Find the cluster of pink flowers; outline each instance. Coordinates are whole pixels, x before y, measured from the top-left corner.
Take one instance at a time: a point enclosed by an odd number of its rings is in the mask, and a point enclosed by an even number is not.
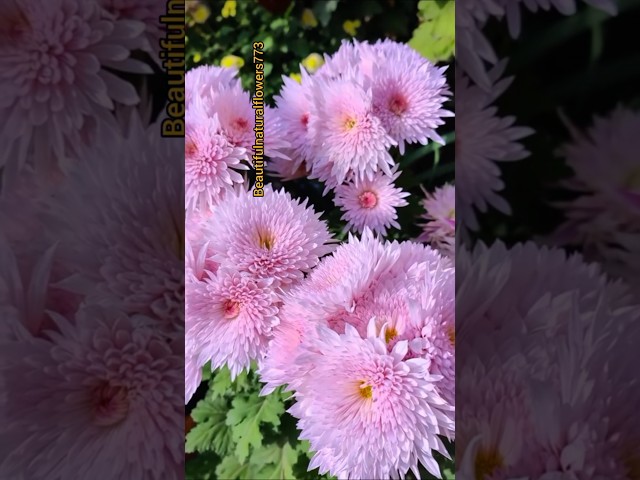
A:
[[[213,370],[227,366],[233,378],[256,362],[265,395],[281,386],[293,392],[296,402],[289,412],[297,418],[302,438],[309,440],[313,457],[310,467],[347,479],[402,478],[421,463],[432,475],[441,476],[434,452],[449,456],[441,438],[454,439],[455,320],[453,247],[455,232],[453,185],[425,199],[425,233],[415,242],[386,242],[382,238],[390,227],[400,228],[395,208],[406,205],[408,194],[393,184],[401,174],[389,150],[396,145],[402,154],[406,143],[443,142],[436,130],[451,113],[442,108],[449,95],[443,72],[407,46],[384,40],[375,44],[345,43],[313,76],[303,71],[301,84],[287,77],[274,109],[268,109],[265,121],[268,167],[284,180],[308,175],[325,183],[326,191],[335,190],[335,204],[343,209],[344,229],[359,233],[338,246],[324,221],[305,200],[294,199],[286,190],[266,184],[263,197],[254,197],[243,174],[252,156],[254,111],[233,70],[207,66],[187,72],[188,87],[185,156],[186,239],[185,250],[186,357],[185,386],[187,403],[201,382],[201,369],[209,362]]]
[[[392,184],[400,174],[389,150],[395,145],[402,155],[408,143],[444,142],[436,131],[452,113],[442,107],[450,95],[444,74],[447,67],[437,67],[406,45],[384,39],[376,43],[344,42],[335,55],[325,55],[325,63],[315,74],[309,75],[303,69],[301,83],[285,77],[283,89],[276,98],[278,126],[283,137],[293,139],[286,152],[288,159],[278,159],[269,167],[278,175],[288,179],[308,175],[325,183],[325,192],[335,189],[335,205],[344,210],[343,218],[354,231],[362,232],[365,226],[384,236],[390,226],[398,228],[396,209],[406,205],[406,193]]]

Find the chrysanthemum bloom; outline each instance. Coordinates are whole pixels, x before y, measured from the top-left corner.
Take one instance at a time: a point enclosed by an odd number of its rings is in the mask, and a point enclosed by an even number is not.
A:
[[[423,359],[403,360],[408,350],[407,341],[399,342],[389,354],[384,340],[374,335],[375,327],[370,330],[369,335],[364,340],[353,327],[347,326],[345,333],[340,335],[326,327],[318,327],[318,334],[311,347],[298,356],[297,362],[311,362],[312,366],[296,392],[296,403],[288,410],[299,419],[300,438],[309,440],[313,452],[331,452],[331,455],[313,456],[309,469],[319,468],[320,475],[328,472],[341,478],[368,479],[404,476],[410,469],[418,475],[418,463],[424,465],[429,472],[439,478],[440,470],[437,462],[433,457],[433,450],[449,456],[438,435],[443,425],[448,426],[450,421],[444,413],[450,409],[436,392],[435,385],[437,378],[428,374],[428,361]]]
[[[145,314],[146,318],[156,318],[169,335],[184,329],[183,297],[184,293],[184,191],[182,181],[184,175],[183,140],[155,141],[161,125],[153,124],[146,129],[135,115],[127,126],[127,133],[110,132],[95,145],[60,188],[47,207],[48,240],[59,241],[60,261],[67,265],[72,275],[62,283],[65,288],[90,296],[92,302],[117,306],[129,314]]]
[[[106,472],[116,478],[179,479],[184,473],[183,421],[184,349],[182,342],[169,342],[151,330],[134,328],[129,318],[118,312],[91,307],[81,310],[73,324],[56,315],[59,333],[52,333],[46,338],[35,338],[28,342],[4,342],[0,348],[0,369],[3,385],[3,411],[7,416],[3,424],[4,433],[14,440],[0,445],[0,478],[45,478],[56,480],[75,478],[103,478]]]
[[[186,72],[185,79],[185,103],[188,109],[192,101],[197,98],[201,99],[207,109],[207,113],[211,114],[211,110],[220,92],[239,85],[240,81],[237,76],[237,70],[207,65],[194,68]]]
[[[0,156],[0,166],[11,162],[10,174],[17,167],[22,166],[30,152],[39,160],[48,161],[53,168],[66,160],[70,153],[78,153],[77,147],[88,144],[91,132],[97,124],[113,124],[112,111],[116,102],[132,106],[140,101],[134,86],[111,72],[118,71],[149,73],[149,66],[130,57],[130,51],[140,46],[144,27],[142,23],[129,20],[109,18],[96,1],[72,0],[40,0],[21,2],[11,0],[3,2],[0,10],[3,20],[0,30],[0,84],[3,94],[0,104],[0,114],[6,121],[0,139],[4,147]]]
[[[375,115],[371,90],[362,87],[362,78],[358,79],[358,73],[337,80],[327,80],[321,77],[314,78],[314,111],[311,117],[315,150],[311,165],[312,175],[324,182],[329,189],[342,183],[350,177],[372,179],[375,173],[380,170],[389,175],[393,160],[389,153],[390,147],[397,144],[385,130],[380,119]]]
[[[209,210],[220,201],[226,190],[232,187],[234,183],[242,183],[245,178],[236,170],[249,170],[248,164],[241,163],[241,159],[246,158],[246,149],[239,147],[234,147],[221,132],[221,128],[216,116],[208,117],[204,111],[200,99],[196,99],[189,106],[186,113],[185,142],[185,207],[189,210],[201,209]]]
[[[592,127],[586,132],[580,132],[572,126],[573,139],[560,150],[575,175],[563,184],[580,195],[576,199],[558,204],[564,211],[566,220],[552,236],[552,240],[563,245],[581,246],[587,258],[593,261],[603,261],[609,273],[625,276],[633,262],[631,253],[638,251],[632,246],[640,240],[640,171],[636,153],[640,144],[637,133],[640,126],[640,113],[620,107],[607,116],[595,119]]]
[[[421,202],[426,212],[422,217],[426,221],[422,226],[424,230],[422,234],[418,237],[418,241],[427,242],[436,248],[442,253],[450,257],[455,256],[455,186],[451,184],[447,184],[437,188],[431,193],[425,192],[425,199]]]
[[[187,354],[195,357],[201,366],[210,361],[213,369],[226,365],[234,378],[242,371],[250,366],[251,360],[257,360],[265,354],[273,329],[278,323],[278,296],[273,288],[271,279],[257,279],[248,275],[221,268],[214,277],[201,282],[188,284],[186,299],[186,338]]]
[[[517,141],[533,133],[531,128],[514,126],[515,118],[511,116],[501,117],[497,115],[497,108],[490,104],[509,86],[511,78],[498,80],[507,64],[502,62],[489,73],[493,84],[492,91],[488,93],[471,84],[467,78],[460,74],[456,81],[456,175],[457,197],[456,207],[460,215],[461,225],[470,230],[475,230],[479,227],[475,210],[484,213],[491,206],[506,214],[511,212],[509,203],[498,193],[504,187],[497,162],[516,161],[527,157],[530,153]]]
[[[365,43],[356,43],[354,53],[358,58],[358,70],[367,79],[366,86],[371,85],[375,114],[380,118],[385,129],[398,144],[400,154],[404,153],[404,144],[418,142],[425,144],[430,140],[443,143],[442,139],[434,130],[443,123],[443,118],[453,116],[453,113],[442,108],[450,93],[447,87],[444,74],[446,67],[437,68],[416,51],[407,45],[386,39],[373,44]]]
[[[254,198],[251,191],[239,190],[228,194],[223,202],[216,207],[214,213],[207,223],[208,238],[212,249],[215,253],[213,260],[222,265],[228,265],[259,278],[271,278],[276,286],[280,285],[285,286],[299,280],[317,264],[320,258],[332,250],[331,237],[326,225],[307,203],[292,199],[289,193],[282,190],[275,191],[268,184],[264,189],[264,198]]]
[[[344,213],[341,219],[347,222],[346,229],[352,228],[358,232],[362,232],[366,226],[373,231],[384,236],[389,227],[400,228],[397,219],[396,208],[408,205],[405,199],[409,194],[394,186],[394,182],[400,175],[399,171],[394,173],[391,177],[379,172],[370,180],[366,178],[361,180],[355,179],[351,182],[336,187],[334,201],[335,205],[341,208]]]

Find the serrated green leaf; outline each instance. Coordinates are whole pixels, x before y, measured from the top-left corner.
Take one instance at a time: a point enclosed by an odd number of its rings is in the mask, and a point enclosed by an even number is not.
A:
[[[255,478],[255,468],[248,462],[239,461],[236,457],[232,455],[224,458],[215,470],[216,475],[218,480],[242,480]]]
[[[231,431],[225,423],[228,408],[226,400],[205,398],[199,402],[191,413],[192,418],[196,424],[186,436],[185,451],[188,453],[214,451],[222,457],[228,453],[232,441]]]
[[[277,427],[280,425],[280,416],[284,411],[284,405],[280,395],[274,394],[264,397],[260,397],[256,394],[249,396],[236,397],[232,403],[232,407],[229,411],[226,420],[226,424],[232,428],[232,437],[236,445],[235,453],[239,460],[243,461],[248,457],[250,447],[257,448],[261,447],[262,443],[262,435],[260,431],[260,423],[267,423]]]
[[[212,399],[218,398],[223,396],[228,393],[231,387],[232,383],[229,370],[225,368],[216,372],[210,384],[210,388],[209,393]]]
[[[288,480],[294,478],[293,467],[298,460],[299,452],[295,449],[287,442],[281,447],[275,444],[271,444],[260,449],[252,453],[250,462],[260,468],[255,475],[256,480]]]

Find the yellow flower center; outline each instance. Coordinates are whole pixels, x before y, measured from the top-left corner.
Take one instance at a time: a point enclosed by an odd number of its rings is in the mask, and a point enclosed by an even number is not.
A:
[[[385,332],[385,339],[386,343],[390,342],[397,337],[398,333],[395,327],[388,327]]]
[[[361,397],[365,399],[371,399],[373,394],[372,387],[369,385],[365,385],[366,382],[362,381],[360,381],[360,383],[358,387],[358,392]]]
[[[261,231],[259,232],[258,233],[258,241],[260,248],[262,248],[267,250],[271,250],[273,248],[275,241],[273,237],[270,233],[270,232],[265,231]]]
[[[345,130],[349,130],[353,129],[356,125],[356,119],[351,117],[349,117],[345,120],[344,125]]]
[[[454,347],[455,345],[455,327],[453,326],[449,326],[447,329],[447,333],[449,340]]]
[[[475,480],[484,480],[498,469],[503,466],[503,459],[497,449],[493,448],[486,450],[481,448],[479,449],[475,459]]]

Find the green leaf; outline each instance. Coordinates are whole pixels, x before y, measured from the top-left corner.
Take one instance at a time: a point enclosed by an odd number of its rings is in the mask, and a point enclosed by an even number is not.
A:
[[[266,397],[259,397],[256,393],[255,395],[236,397],[232,402],[232,407],[229,411],[226,420],[226,424],[232,428],[232,437],[236,445],[235,453],[239,460],[243,461],[248,457],[249,453],[250,447],[257,448],[261,447],[263,437],[260,431],[260,423],[267,423],[277,427],[280,425],[280,416],[284,411],[284,405],[280,394],[273,394]]]
[[[426,58],[434,62],[445,61],[451,58],[455,50],[455,2],[451,1],[444,2],[422,1],[419,3],[420,15],[422,22],[414,32],[413,38],[407,43],[413,48],[420,53]]]
[[[214,376],[212,381],[210,383],[210,394],[212,399],[218,398],[223,396],[228,393],[231,387],[232,383],[230,375],[230,371],[226,368],[217,371]]]
[[[255,478],[255,470],[254,466],[247,462],[240,461],[234,456],[229,456],[224,458],[215,470],[216,475],[219,480],[238,480],[251,479]]]
[[[315,3],[312,9],[317,19],[322,26],[325,27],[330,23],[331,17],[333,13],[336,9],[338,5],[338,0],[327,0]]]
[[[254,452],[251,457],[251,463],[261,468],[255,476],[256,480],[288,480],[294,478],[293,467],[298,459],[298,450],[291,447],[288,442],[281,447],[275,444],[271,444]]]
[[[222,456],[226,455],[230,448],[232,438],[230,430],[225,423],[225,419],[228,411],[227,401],[223,399],[217,399],[205,398],[199,402],[191,413],[192,418],[196,424],[186,436],[185,450],[187,453],[213,451]]]

